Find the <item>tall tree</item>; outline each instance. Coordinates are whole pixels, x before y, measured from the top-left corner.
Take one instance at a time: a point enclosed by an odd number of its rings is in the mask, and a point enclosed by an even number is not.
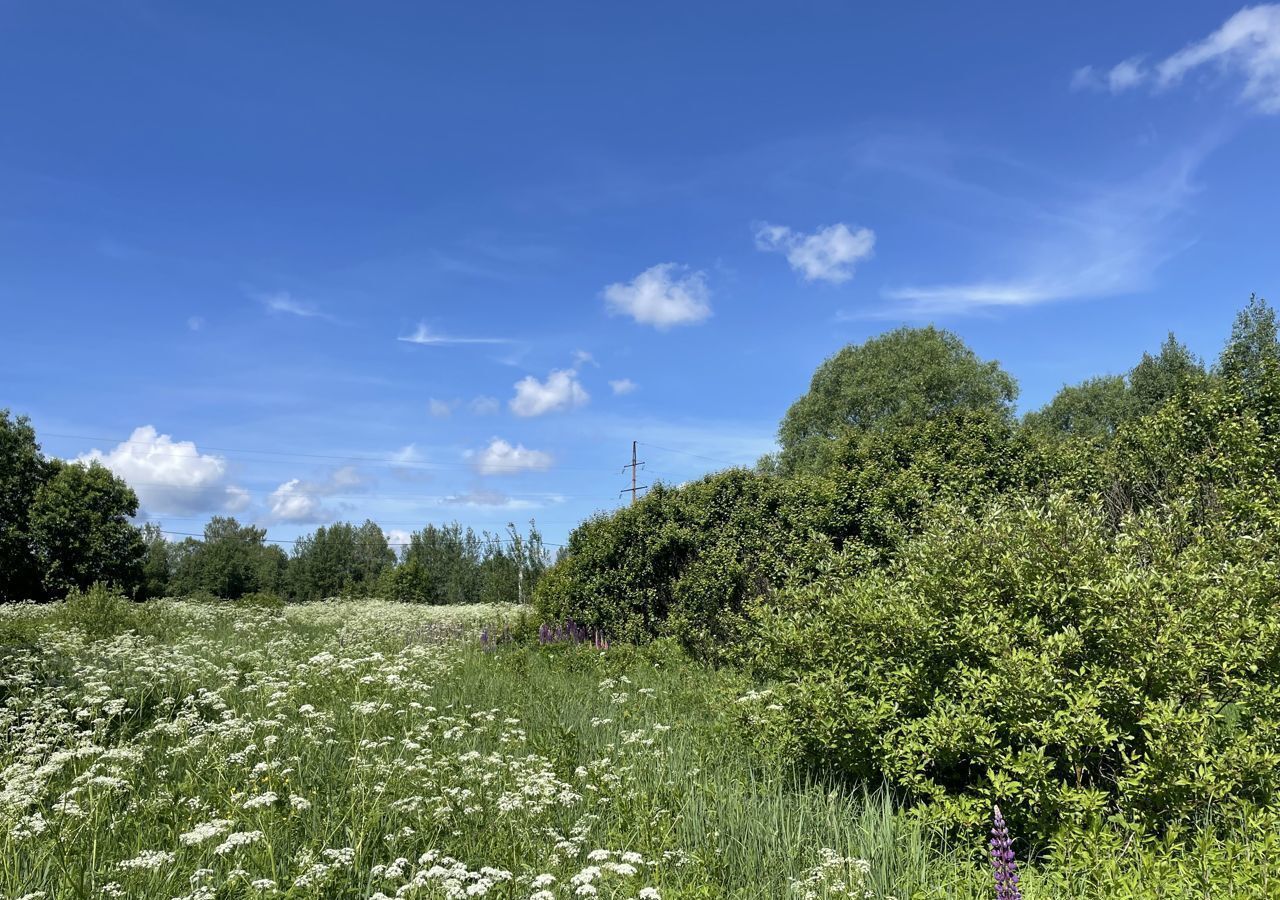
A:
[[[902,423],[922,422],[952,410],[989,410],[1011,419],[1018,385],[995,361],[982,361],[957,335],[931,326],[924,328],[900,328],[867,341],[863,345],[848,345],[816,369],[808,392],[790,407],[780,425],[778,467],[784,474],[823,466],[824,451],[848,429],[866,431]]]
[[[29,530],[29,511],[38,487],[48,478],[49,468],[42,455],[34,431],[25,416],[10,417],[10,411],[0,409],[0,603],[35,599],[42,595],[41,574],[39,564],[33,552]]]
[[[1026,416],[1024,424],[1035,433],[1051,437],[1073,437],[1108,440],[1128,417],[1130,408],[1127,384],[1122,376],[1100,376],[1075,385],[1063,387],[1045,407]]]
[[[266,529],[250,525],[242,525],[232,517],[213,517],[205,527],[203,541],[184,541],[175,551],[176,562],[173,580],[173,592],[183,594],[206,593],[233,600],[251,592],[279,590],[287,560],[286,554],[278,547],[265,544]]]
[[[159,524],[148,522],[140,529],[145,548],[142,564],[142,595],[148,599],[168,596],[172,572],[174,554],[171,546],[165,537]]]
[[[59,597],[73,588],[84,589],[99,581],[116,584],[132,594],[141,587],[144,544],[138,529],[128,520],[137,513],[138,501],[133,489],[109,470],[96,462],[87,465],[54,461],[52,465],[53,474],[37,489],[30,508],[30,531],[33,549],[43,569],[46,592]]]
[[[1166,403],[1182,390],[1203,385],[1206,374],[1203,364],[1195,355],[1170,332],[1157,355],[1145,353],[1140,361],[1128,374],[1129,416],[1135,418],[1148,414]]]
[[[1260,401],[1270,393],[1267,389],[1280,365],[1280,331],[1275,310],[1262,298],[1252,294],[1248,306],[1237,315],[1230,338],[1219,359],[1218,368],[1219,373],[1233,382],[1248,401]]]

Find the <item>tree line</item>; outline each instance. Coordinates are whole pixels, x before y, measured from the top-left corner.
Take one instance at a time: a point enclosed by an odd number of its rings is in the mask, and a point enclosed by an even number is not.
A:
[[[112,584],[138,600],[168,596],[199,596],[236,599],[252,594],[270,594],[298,602],[336,596],[377,596],[418,603],[513,602],[528,596],[550,561],[540,533],[532,521],[524,534],[510,523],[505,533],[476,532],[459,524],[429,525],[411,534],[407,546],[394,549],[377,523],[333,523],[297,540],[289,551],[267,540],[266,529],[228,517],[212,517],[201,536],[170,542],[158,523],[133,524],[140,505],[133,489],[99,462],[80,463],[45,458],[29,420],[0,409],[0,602],[47,601],[98,583]]]

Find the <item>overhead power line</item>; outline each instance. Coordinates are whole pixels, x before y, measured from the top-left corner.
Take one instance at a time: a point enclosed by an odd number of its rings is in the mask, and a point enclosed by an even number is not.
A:
[[[730,467],[739,467],[750,466],[747,463],[737,462],[705,456],[687,451],[658,445],[647,442],[640,442],[641,445],[656,450],[679,454]]]

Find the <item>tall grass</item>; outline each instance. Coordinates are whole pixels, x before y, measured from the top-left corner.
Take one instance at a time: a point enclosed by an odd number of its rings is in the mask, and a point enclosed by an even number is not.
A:
[[[507,647],[484,653],[474,635],[513,614],[497,607],[444,610],[379,603],[329,603],[283,611],[163,602],[145,613],[145,634],[125,627],[133,613],[96,600],[27,614],[36,637],[2,663],[12,692],[0,718],[7,739],[0,749],[0,897],[179,897],[195,900],[229,897],[585,897],[584,885],[603,897],[907,896],[935,890],[950,869],[920,829],[897,814],[885,797],[807,785],[745,749],[728,711],[737,682],[671,657]],[[792,885],[816,870],[801,891]]]

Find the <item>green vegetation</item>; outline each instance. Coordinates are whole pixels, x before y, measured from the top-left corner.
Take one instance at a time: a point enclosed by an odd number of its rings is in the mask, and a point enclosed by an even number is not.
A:
[[[973,835],[998,801],[1027,848],[1069,848],[1101,827],[1152,840],[1216,830],[1276,806],[1280,760],[1280,349],[1273,310],[1256,298],[1240,315],[1219,363],[1208,371],[1173,337],[1122,377],[1099,378],[1070,388],[1019,424],[1008,415],[1015,388],[995,363],[981,361],[946,332],[898,330],[829,359],[780,426],[781,457],[761,467],[780,474],[722,473],[686,487],[657,491],[633,507],[582,525],[534,597],[540,613],[639,641],[670,637],[701,658],[735,663],[769,686],[776,713],[760,717],[754,732],[786,760],[860,783],[887,784],[918,817]]]

